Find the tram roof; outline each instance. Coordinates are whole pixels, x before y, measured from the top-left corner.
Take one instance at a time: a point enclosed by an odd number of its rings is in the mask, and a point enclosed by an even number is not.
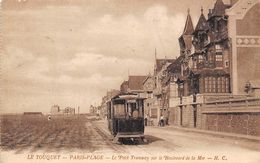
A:
[[[136,94],[128,93],[130,94],[121,94],[117,95],[112,98],[113,100],[118,99],[130,100],[137,99],[146,99],[142,97],[140,97]]]

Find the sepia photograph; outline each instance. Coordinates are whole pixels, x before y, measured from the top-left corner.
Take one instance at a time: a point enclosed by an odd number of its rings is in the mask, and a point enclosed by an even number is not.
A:
[[[74,163],[78,162],[147,163],[260,163],[260,0],[87,0],[0,0],[0,163]]]

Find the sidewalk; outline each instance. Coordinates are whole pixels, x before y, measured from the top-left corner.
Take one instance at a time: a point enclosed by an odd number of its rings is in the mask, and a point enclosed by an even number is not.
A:
[[[156,126],[148,126],[148,128],[151,127],[163,129],[170,130],[176,130],[188,132],[192,132],[201,134],[205,134],[214,136],[219,137],[226,137],[236,139],[242,139],[252,141],[256,141],[260,143],[260,137],[256,136],[247,135],[232,133],[220,132],[205,130],[193,128],[187,128],[176,126],[171,125],[162,127]],[[96,125],[106,133],[109,135],[110,135],[110,133],[107,128],[107,124],[106,120],[98,120],[100,121],[95,121],[97,122]]]
[[[169,126],[160,127],[158,126],[153,126],[151,127],[156,127],[169,130],[178,130],[188,132],[193,132],[203,134],[211,135],[221,137],[226,137],[238,139],[244,139],[252,141],[256,141],[260,142],[260,137],[256,136],[247,135],[232,133],[220,132],[205,130],[193,128],[187,128],[176,126],[169,125]]]

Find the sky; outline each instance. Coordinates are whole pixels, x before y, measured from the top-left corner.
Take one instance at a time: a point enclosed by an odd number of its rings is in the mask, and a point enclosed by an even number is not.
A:
[[[1,112],[16,113],[28,111],[34,111],[49,112],[52,105],[57,104],[63,108],[69,106],[75,108],[79,106],[81,112],[88,112],[89,105],[99,105],[102,97],[110,89],[119,89],[121,83],[128,79],[128,75],[146,75],[153,72],[154,58],[154,51],[157,50],[157,58],[175,58],[179,56],[179,49],[178,38],[182,34],[185,23],[188,7],[195,27],[203,5],[205,17],[209,8],[213,8],[215,0],[119,0],[2,0],[1,4],[3,25],[2,34],[1,77]],[[225,4],[230,1],[224,0]]]

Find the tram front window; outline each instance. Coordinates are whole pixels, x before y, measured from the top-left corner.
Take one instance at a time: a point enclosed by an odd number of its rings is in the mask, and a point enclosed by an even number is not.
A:
[[[137,104],[136,102],[129,102],[127,105],[127,116],[130,117],[136,118],[141,117],[142,114],[141,113],[140,109]]]

